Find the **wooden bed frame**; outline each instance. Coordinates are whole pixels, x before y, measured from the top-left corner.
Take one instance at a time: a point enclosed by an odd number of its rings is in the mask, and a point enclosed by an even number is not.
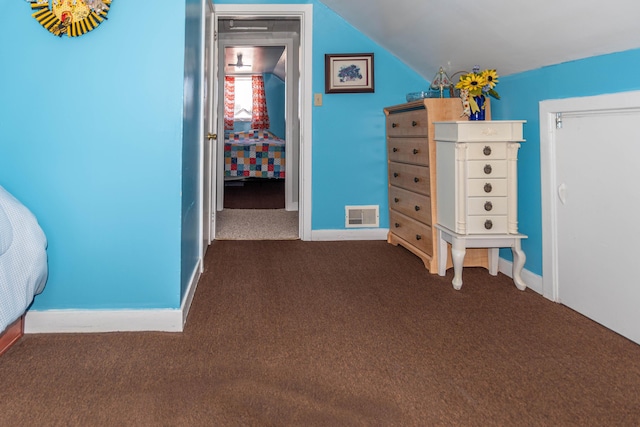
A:
[[[0,335],[0,356],[4,353],[16,342],[24,335],[24,315],[18,319],[7,327],[5,331]]]

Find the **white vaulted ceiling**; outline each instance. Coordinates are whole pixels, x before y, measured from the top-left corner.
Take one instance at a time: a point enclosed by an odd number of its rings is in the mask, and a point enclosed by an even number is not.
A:
[[[483,68],[495,68],[500,75],[508,75],[545,66],[588,57],[627,50],[640,47],[640,0],[539,0],[535,1],[505,0],[320,0],[356,28],[393,54],[428,80],[432,80],[441,65],[451,74],[460,70],[468,70],[476,64]]]

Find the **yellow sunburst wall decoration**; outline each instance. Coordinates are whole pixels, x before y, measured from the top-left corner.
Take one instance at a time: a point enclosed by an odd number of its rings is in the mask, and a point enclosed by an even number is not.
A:
[[[66,34],[69,37],[78,37],[94,29],[106,19],[112,0],[29,0],[34,13],[32,15],[43,27],[53,34],[60,37]]]

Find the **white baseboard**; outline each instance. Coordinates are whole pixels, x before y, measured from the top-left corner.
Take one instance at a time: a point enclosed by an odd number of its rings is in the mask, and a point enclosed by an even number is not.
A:
[[[25,322],[25,333],[82,333],[148,331],[182,332],[184,327],[200,276],[200,264],[198,263],[194,270],[182,303],[180,309],[143,309],[105,310],[77,310],[73,309],[36,311],[30,310],[26,313]]]
[[[376,228],[368,229],[367,227],[362,229],[352,229],[348,230],[344,229],[336,230],[312,230],[311,237],[311,241],[337,241],[360,240],[387,240],[388,229]]]
[[[182,328],[179,330],[182,331],[184,326],[186,323],[189,311],[203,270],[203,259],[201,258],[198,263],[195,267],[192,273],[191,279],[189,285],[182,302],[180,310],[182,314]]]
[[[526,284],[528,288],[542,295],[543,293],[542,276],[536,274],[524,268],[521,273],[521,278]],[[498,264],[498,268],[500,272],[512,278],[513,263],[500,257]]]
[[[156,331],[179,332],[183,329],[182,320],[183,316],[181,309],[119,310],[68,310],[27,311],[25,320],[25,333],[87,333],[133,331]]]

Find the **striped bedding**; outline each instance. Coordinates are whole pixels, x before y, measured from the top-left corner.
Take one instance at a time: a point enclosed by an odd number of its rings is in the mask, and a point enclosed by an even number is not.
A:
[[[35,217],[31,212],[0,185],[0,334],[23,314],[33,300],[34,296],[43,290],[48,273],[46,247],[47,243],[46,238]]]

